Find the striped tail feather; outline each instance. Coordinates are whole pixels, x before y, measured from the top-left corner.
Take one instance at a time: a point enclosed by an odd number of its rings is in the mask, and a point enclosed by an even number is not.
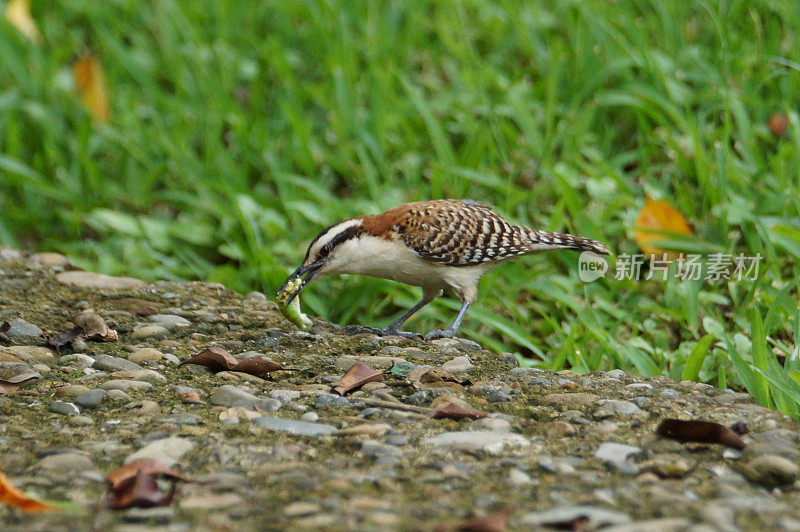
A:
[[[587,238],[564,233],[551,232],[528,229],[528,237],[532,245],[531,251],[563,249],[570,249],[580,251],[590,251],[602,255],[610,255],[611,251],[604,243]]]

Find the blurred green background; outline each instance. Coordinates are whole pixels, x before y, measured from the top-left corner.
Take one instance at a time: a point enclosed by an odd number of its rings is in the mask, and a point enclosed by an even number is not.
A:
[[[694,227],[695,236],[671,243],[674,249],[702,253],[763,254],[758,280],[737,282],[603,280],[583,284],[577,276],[577,255],[562,251],[499,267],[482,281],[480,298],[467,317],[461,333],[499,351],[515,351],[535,366],[586,371],[617,367],[643,375],[661,374],[747,390],[764,404],[795,414],[800,404],[797,285],[800,250],[800,123],[797,111],[800,98],[800,11],[795,2],[774,0],[701,2],[517,1],[302,1],[33,1],[30,9],[42,37],[35,43],[4,19],[0,24],[0,243],[29,249],[62,251],[83,268],[150,279],[177,278],[219,281],[239,291],[262,290],[271,296],[301,259],[308,241],[327,224],[362,213],[376,213],[404,201],[462,196],[488,203],[517,223],[602,239],[618,254],[637,252],[632,229],[647,194],[675,206]],[[341,324],[384,325],[419,298],[416,289],[373,278],[322,279],[303,294],[307,312]],[[93,121],[78,96],[72,65],[91,50],[104,71],[111,109],[108,123]],[[459,303],[442,298],[408,323],[411,330],[423,331],[450,323]]]

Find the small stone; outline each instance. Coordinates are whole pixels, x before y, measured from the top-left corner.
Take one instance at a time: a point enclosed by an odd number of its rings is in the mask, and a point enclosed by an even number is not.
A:
[[[154,314],[147,318],[155,324],[159,325],[169,330],[191,326],[191,322],[185,318],[180,316],[169,314]]]
[[[556,420],[549,424],[546,430],[546,433],[549,438],[557,438],[573,436],[578,432],[574,425],[564,421]]]
[[[122,379],[137,380],[155,383],[166,381],[166,377],[154,370],[148,369],[139,369],[137,370],[129,370],[119,371],[111,373],[110,377],[118,379]]]
[[[187,425],[195,425],[199,423],[202,419],[200,415],[189,413],[182,414],[173,414],[164,418],[157,419],[156,422],[164,424]]]
[[[600,398],[598,395],[584,392],[578,392],[574,393],[555,393],[546,395],[542,398],[542,402],[546,404],[566,406],[572,408],[596,403]]]
[[[612,369],[614,370],[607,371],[606,374],[607,376],[618,379],[621,379],[627,375],[623,370],[619,369]]]
[[[52,252],[43,252],[34,254],[29,257],[28,262],[31,266],[46,269],[63,269],[69,266],[69,260],[63,254]]]
[[[507,480],[508,484],[514,487],[520,487],[534,483],[533,479],[527,473],[516,468],[512,468],[509,472]]]
[[[244,499],[234,493],[215,493],[205,492],[203,493],[196,493],[185,497],[179,502],[179,507],[184,510],[210,510],[234,507],[241,505]]]
[[[113,372],[129,370],[140,370],[143,368],[135,363],[129,360],[104,354],[95,356],[95,361],[92,365],[92,368],[97,369],[102,371]]]
[[[472,451],[483,451],[494,454],[501,453],[506,447],[529,446],[531,441],[518,434],[503,432],[479,431],[470,432],[462,431],[458,432],[445,432],[432,437],[425,438],[422,443],[441,449]]]
[[[18,250],[12,248],[6,247],[0,247],[0,262],[6,262],[10,263],[22,261],[23,257],[22,253]]]
[[[291,503],[283,508],[283,514],[287,517],[292,518],[308,516],[319,513],[321,510],[320,506],[317,504],[304,501],[297,501],[299,502]]]
[[[62,397],[73,398],[77,397],[91,389],[87,387],[80,385],[71,384],[69,385],[63,386],[56,388],[55,393],[56,397]]]
[[[92,389],[82,393],[75,398],[74,402],[82,408],[93,409],[97,407],[106,396],[108,392],[102,389]]]
[[[749,461],[744,470],[745,476],[753,482],[768,488],[778,488],[791,485],[800,477],[800,467],[790,460],[781,456],[775,455],[761,455]]]
[[[155,459],[160,461],[168,467],[171,467],[177,464],[181,457],[190,451],[194,448],[194,443],[188,439],[176,436],[169,437],[153,441],[127,457],[124,462],[126,464],[143,459]]]
[[[599,408],[594,412],[594,418],[599,420],[611,417],[636,417],[647,416],[646,412],[642,410],[635,404],[631,402],[622,400],[608,400],[603,402]]]
[[[62,475],[73,473],[73,474],[97,471],[94,465],[88,456],[82,453],[74,452],[65,452],[67,453],[52,454],[41,459],[33,468],[37,470],[55,473]]]
[[[368,419],[381,414],[381,409],[376,407],[370,407],[364,409],[358,413],[358,418]]]
[[[280,431],[302,436],[317,437],[330,434],[338,430],[334,426],[325,424],[304,422],[281,418],[264,416],[257,418],[252,421],[253,425],[275,431]]]
[[[402,450],[397,447],[370,440],[364,440],[361,445],[361,452],[364,457],[374,460],[379,463],[385,465],[394,465],[401,459],[403,454]]]
[[[637,447],[619,443],[611,442],[606,442],[601,444],[594,454],[595,457],[623,472],[629,474],[634,474],[638,473],[639,469],[636,465],[628,461],[628,458],[640,453],[641,449]]]
[[[160,413],[161,409],[157,402],[150,400],[141,400],[143,401],[129,402],[124,407],[137,416]]]
[[[85,368],[90,367],[94,364],[95,360],[94,358],[85,354],[80,353],[71,354],[60,357],[58,361],[60,364],[73,366],[81,369]]]
[[[497,417],[487,417],[472,421],[468,426],[468,430],[473,431],[509,432],[512,431],[511,423],[505,419]]]
[[[269,398],[260,398],[234,385],[222,385],[215,390],[210,399],[211,403],[218,406],[250,408],[256,407],[265,412],[272,412],[277,411],[281,406],[280,400]]]
[[[128,277],[115,277],[91,272],[79,271],[68,271],[56,275],[56,279],[63,284],[83,288],[101,290],[120,290],[141,288],[147,285],[141,280]]]
[[[305,413],[301,416],[301,420],[307,422],[314,422],[318,420],[319,419],[319,415],[315,412],[309,412]]]
[[[122,390],[118,389],[112,389],[108,390],[107,397],[112,400],[119,402],[129,402],[132,400],[131,396],[126,393]]]
[[[654,456],[650,461],[646,469],[650,470],[661,478],[682,478],[688,474],[694,469],[696,462],[688,458],[678,454],[669,453]]]
[[[73,403],[56,400],[51,403],[48,411],[63,415],[70,416],[81,414],[79,408]]]
[[[23,361],[30,364],[38,362],[53,363],[56,359],[53,351],[44,347],[34,346],[0,346],[0,361]]]
[[[347,398],[335,395],[329,394],[318,395],[315,401],[315,407],[319,409],[326,407],[338,407],[349,406],[351,403]]]
[[[121,390],[127,392],[133,390],[153,390],[154,388],[152,384],[148,382],[134,380],[120,379],[113,380],[110,380],[102,384],[102,388],[106,390]]]
[[[131,353],[128,357],[129,361],[139,364],[143,362],[156,361],[160,360],[165,356],[162,352],[156,349],[152,348],[138,348]]]
[[[82,415],[76,415],[68,417],[67,421],[70,425],[75,426],[89,426],[94,425],[94,420],[88,416]]]
[[[471,362],[468,356],[460,356],[442,364],[442,369],[443,369],[453,374],[458,374],[471,372],[474,368],[474,366]]]
[[[303,393],[298,390],[276,389],[278,390],[272,390],[268,393],[269,397],[279,400],[282,403],[288,403],[293,401],[301,397]]]
[[[151,338],[158,339],[165,339],[169,333],[168,329],[161,325],[157,325],[148,325],[142,326],[134,330],[131,336],[132,340],[142,340]]]
[[[581,518],[589,520],[584,526],[586,530],[593,530],[623,524],[630,522],[630,517],[624,513],[597,507],[585,505],[555,507],[541,511],[528,513],[522,516],[521,525],[528,527],[546,527],[547,525],[574,522]]]
[[[10,338],[38,337],[43,334],[43,331],[36,325],[21,319],[17,319],[8,321],[9,327],[4,333]]]

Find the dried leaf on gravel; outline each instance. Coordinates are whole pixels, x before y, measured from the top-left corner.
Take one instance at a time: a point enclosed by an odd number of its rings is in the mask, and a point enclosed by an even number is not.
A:
[[[62,348],[70,345],[77,339],[84,339],[92,341],[101,341],[110,342],[117,341],[118,337],[117,332],[109,328],[103,319],[93,311],[88,310],[79,314],[72,319],[74,327],[48,339],[47,344],[58,350]]]
[[[244,373],[263,378],[269,373],[280,370],[295,371],[284,367],[280,364],[262,356],[257,356],[238,361],[235,357],[225,350],[217,347],[210,347],[196,355],[178,364],[179,367],[188,364],[194,364],[203,366],[215,373],[222,371],[235,371]]]
[[[20,509],[25,512],[36,512],[54,510],[57,509],[45,503],[32,499],[25,494],[11,483],[9,479],[0,471],[0,502]]]
[[[663,419],[656,429],[657,436],[675,440],[682,443],[708,443],[719,444],[738,449],[744,449],[746,445],[738,434],[731,429],[718,423],[705,421],[669,419]]]
[[[453,523],[444,523],[435,527],[435,532],[504,532],[508,527],[508,515],[504,512],[497,512],[485,517],[480,517],[468,519]]]
[[[178,367],[188,364],[194,364],[203,366],[215,373],[221,371],[227,371],[238,364],[238,360],[225,350],[217,347],[209,347],[192,357],[179,363]]]
[[[12,394],[17,392],[25,383],[41,378],[41,375],[31,369],[25,364],[15,364],[10,366],[0,367],[0,394]]]
[[[152,507],[169,505],[173,499],[178,481],[192,482],[192,480],[169,468],[165,464],[153,459],[146,459],[132,462],[117,469],[107,475],[106,479],[109,485],[109,491],[106,503],[110,509],[124,509],[132,507]],[[171,487],[168,493],[163,492],[159,487],[157,481],[160,479],[167,479],[171,481]]]
[[[672,260],[678,257],[678,253],[665,251],[653,244],[670,239],[668,233],[689,234],[693,232],[683,215],[673,207],[665,202],[646,197],[646,202],[635,221],[634,236],[636,243],[645,254],[652,255],[665,255]]]
[[[383,380],[382,374],[362,362],[355,362],[338,381],[331,383],[334,392],[342,396],[349,392],[353,391],[370,382],[378,382]]]
[[[455,420],[470,419],[474,420],[488,417],[488,413],[474,409],[458,401],[451,401],[446,404],[436,409],[432,417],[436,419],[451,419]]]

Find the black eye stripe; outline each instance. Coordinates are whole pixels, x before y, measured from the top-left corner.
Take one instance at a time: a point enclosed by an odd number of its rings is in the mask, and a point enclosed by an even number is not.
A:
[[[329,242],[319,249],[315,258],[323,258],[328,255],[337,246],[343,242],[361,235],[365,230],[359,225],[349,227],[338,234]],[[312,242],[309,246],[306,256],[306,261],[309,259],[308,254],[315,243],[330,230],[333,226],[331,226],[322,231]]]

